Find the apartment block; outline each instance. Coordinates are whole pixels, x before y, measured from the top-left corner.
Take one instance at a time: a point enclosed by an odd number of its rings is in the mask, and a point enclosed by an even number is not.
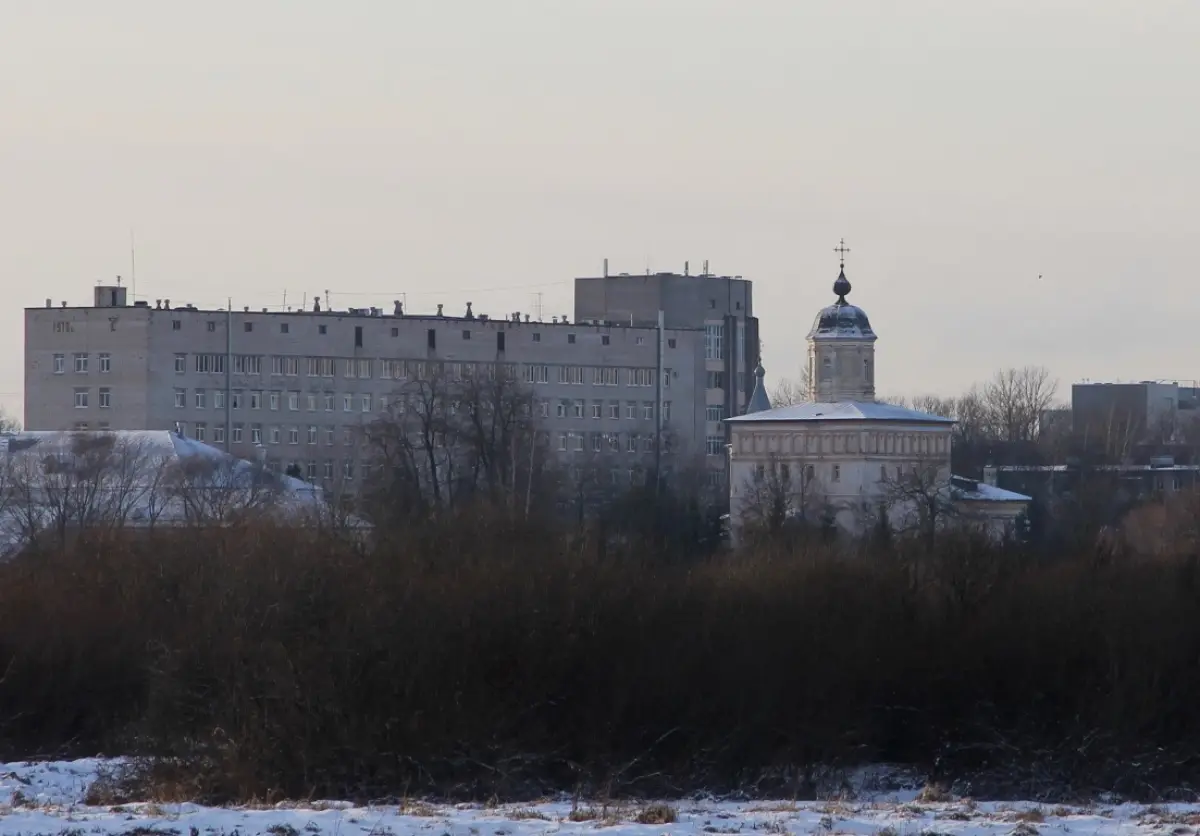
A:
[[[609,274],[606,262],[603,276],[577,278],[574,284],[576,321],[647,327],[654,326],[661,310],[666,328],[702,328],[704,332],[704,388],[705,438],[708,449],[725,448],[727,430],[723,419],[744,414],[755,384],[754,369],[759,360],[759,323],[753,312],[752,282],[739,276],[721,276],[710,274],[706,262],[700,275],[692,275],[685,264],[684,274],[665,272],[642,275],[625,273]]]
[[[389,314],[377,308],[325,311],[212,310],[129,301],[125,287],[99,286],[91,306],[28,308],[25,313],[25,428],[32,430],[110,429],[145,430],[179,429],[187,435],[247,458],[263,452],[275,467],[298,466],[309,479],[352,479],[361,471],[360,428],[387,413],[405,382],[434,373],[482,374],[502,372],[530,384],[553,449],[566,458],[602,450],[641,458],[653,451],[657,420],[658,330],[645,324],[535,322],[517,315],[498,320],[466,312],[462,317]],[[704,458],[719,485],[725,465],[723,438],[715,422],[725,415],[720,386],[711,329],[674,325],[662,331],[662,421],[677,453]]]

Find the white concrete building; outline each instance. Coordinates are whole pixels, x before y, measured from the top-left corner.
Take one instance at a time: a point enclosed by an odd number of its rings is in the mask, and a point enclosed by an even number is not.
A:
[[[954,523],[977,524],[998,535],[1010,530],[1031,498],[950,474],[952,419],[875,401],[875,333],[864,310],[845,301],[852,288],[842,269],[833,287],[838,300],[819,312],[808,336],[809,402],[772,409],[758,389],[750,401],[760,409],[727,420],[730,430],[730,505],[734,541],[742,529],[764,515],[764,505],[787,506],[789,515],[812,521],[836,521],[838,528],[858,536],[885,519],[893,529],[910,530]]]

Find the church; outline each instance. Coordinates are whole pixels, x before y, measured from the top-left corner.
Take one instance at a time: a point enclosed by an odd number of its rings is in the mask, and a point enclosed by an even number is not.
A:
[[[746,414],[728,419],[731,532],[735,543],[748,525],[762,524],[771,516],[835,526],[851,536],[860,536],[883,524],[893,531],[932,536],[935,531],[953,525],[971,525],[999,538],[1012,534],[1032,498],[950,473],[954,420],[875,400],[875,333],[864,310],[846,301],[852,287],[845,274],[844,247],[840,272],[832,287],[837,300],[819,312],[808,335],[808,402],[772,408],[764,386],[761,362],[756,370],[757,382]]]

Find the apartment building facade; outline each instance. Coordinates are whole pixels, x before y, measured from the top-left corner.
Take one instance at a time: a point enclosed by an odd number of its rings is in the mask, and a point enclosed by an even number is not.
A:
[[[527,318],[492,319],[470,314],[460,317],[387,314],[377,308],[340,311],[227,311],[128,302],[125,287],[100,286],[91,306],[28,308],[25,317],[25,427],[30,430],[179,430],[188,436],[247,458],[262,454],[278,470],[294,465],[309,479],[351,481],[363,472],[362,428],[395,408],[397,393],[409,381],[436,374],[507,374],[530,385],[551,448],[566,459],[602,450],[644,463],[658,428],[659,329],[644,326],[532,322]],[[713,432],[710,412],[712,335],[700,328],[668,327],[662,330],[661,422],[675,454],[703,459],[712,470],[711,484],[721,485],[724,468],[724,441]]]
[[[744,414],[756,381],[754,370],[759,360],[759,323],[753,312],[752,282],[739,276],[710,275],[706,262],[700,275],[691,274],[686,264],[684,273],[609,274],[606,263],[603,276],[576,278],[574,288],[576,321],[652,327],[661,310],[666,328],[700,328],[704,330],[704,389],[702,405],[706,449],[725,449],[729,432],[723,420]]]

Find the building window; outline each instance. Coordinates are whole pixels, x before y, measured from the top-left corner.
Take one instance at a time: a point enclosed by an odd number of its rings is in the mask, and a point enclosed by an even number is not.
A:
[[[556,406],[556,418],[565,418],[567,413],[567,403],[563,401],[559,401]]]
[[[574,446],[573,448],[575,452],[582,452],[584,449],[584,438],[582,433],[573,433],[574,442]]]
[[[391,337],[395,338],[399,336],[399,328],[395,327],[390,328]]]
[[[226,392],[218,390],[214,391],[213,404],[214,409],[224,409],[226,405]]]
[[[662,407],[663,411],[662,418],[664,424],[670,422],[671,418],[671,401],[664,401]]]
[[[610,335],[602,335],[601,338],[602,345],[610,345]]]
[[[580,385],[584,383],[584,368],[580,366],[560,366],[558,372],[558,383],[565,384]]]
[[[213,442],[219,444],[225,444],[225,426],[218,424],[214,425]]]
[[[317,411],[317,397],[316,393],[308,393],[306,396],[306,403],[307,411],[314,412],[312,411]]]
[[[567,334],[567,340],[568,344],[576,344],[576,334]]]
[[[308,461],[305,466],[305,474],[307,480],[312,481],[317,478],[317,462]]]
[[[625,416],[627,420],[635,420],[637,416],[637,403],[632,401],[626,402],[626,414]]]
[[[262,428],[261,424],[251,424],[251,443],[256,444],[262,444]]]
[[[619,369],[615,367],[596,367],[593,371],[593,383],[596,385],[615,386],[619,385]]]
[[[307,443],[310,445],[316,445],[318,440],[318,427],[313,425],[308,426],[307,439]]]
[[[111,354],[107,353],[101,353],[98,355],[99,369],[100,373],[106,374],[111,372]]]
[[[289,333],[289,323],[280,323],[280,333],[285,334]]]
[[[299,411],[299,399],[300,393],[297,391],[290,391],[288,394],[288,409],[291,411]]]
[[[88,354],[84,353],[77,353],[73,355],[75,373],[82,374],[88,373]]]
[[[608,418],[620,420],[620,401],[610,401],[608,408]]]
[[[833,464],[832,467],[832,481],[836,482],[840,481],[841,475],[841,469],[839,464]]]
[[[636,433],[629,433],[626,438],[626,450],[630,453],[637,453],[639,437]]]
[[[271,444],[280,444],[282,435],[280,427],[276,426],[271,426],[269,432],[269,440]]]
[[[471,330],[462,330],[462,336],[463,340],[471,340]]]
[[[642,416],[643,420],[650,421],[654,419],[655,411],[655,404],[652,402],[643,402],[642,407]]]
[[[549,383],[549,365],[544,365],[534,364],[525,366],[525,382],[530,384]]]
[[[603,414],[603,401],[593,401],[591,414],[593,419],[601,419]]]
[[[243,426],[240,424],[234,424],[232,428],[232,443],[241,443],[243,438]]]
[[[111,408],[111,388],[103,387],[98,390],[98,404],[100,408]]]
[[[603,436],[599,433],[591,433],[591,448],[593,452],[602,452]]]
[[[335,398],[334,393],[330,392],[323,393],[324,409],[326,412],[330,412],[334,411],[335,405]]]
[[[194,438],[199,441],[206,441],[206,434],[207,426],[205,422],[197,422],[194,426]]]
[[[645,345],[645,336],[637,336],[635,339],[635,345],[641,346]]]
[[[248,333],[253,331],[253,322],[244,322],[244,332]]]
[[[343,395],[343,412],[353,412],[353,395]]]
[[[350,460],[346,460],[343,464],[343,477],[347,480],[353,480],[355,475],[354,462]]]
[[[53,370],[54,374],[65,374],[65,354],[55,354],[53,357]]]
[[[74,390],[74,407],[78,409],[83,409],[88,407],[89,395],[89,391],[86,389],[77,389]]]
[[[708,405],[706,408],[706,421],[711,422],[721,422],[724,418],[724,407],[719,405]]]
[[[363,394],[361,397],[361,411],[364,413],[370,413],[372,410],[372,394]]]
[[[537,343],[541,342],[541,334],[535,331],[532,335],[532,342]]]
[[[254,410],[259,410],[262,406],[262,392],[259,390],[250,391],[249,405],[249,409]]]
[[[186,354],[174,354],[174,370],[176,374],[184,374],[186,371]]]
[[[206,328],[208,332],[212,333],[216,331],[216,322],[212,320],[208,320],[206,323]]]
[[[178,388],[174,390],[174,404],[176,408],[186,408],[186,389]]]
[[[194,403],[196,409],[205,409],[207,405],[206,402],[206,391],[202,389],[197,389],[194,393]]]
[[[715,435],[706,436],[706,455],[713,456],[721,455],[724,451],[725,442],[723,436]]]
[[[298,426],[290,426],[288,429],[288,444],[295,445],[299,444],[300,435]]]
[[[172,330],[177,331],[181,330],[182,324],[181,320],[177,319],[172,319]]]
[[[715,309],[716,307],[716,300],[711,298],[710,297],[709,304],[710,309]]]
[[[242,407],[242,390],[232,390],[231,395],[231,408],[237,410]]]
[[[559,451],[563,452],[567,451],[568,447],[568,439],[569,433],[561,433],[559,436]]]
[[[668,338],[667,342],[668,348],[673,349],[677,348],[677,342],[676,338]]]
[[[353,432],[352,427],[348,426],[343,428],[343,445],[350,446],[353,444]]]
[[[280,404],[280,392],[276,391],[271,391],[269,394],[269,409],[272,411],[278,411]]]
[[[318,331],[319,335],[327,335],[327,326],[323,324],[318,326]]]
[[[324,479],[331,480],[334,474],[334,464],[332,460],[324,460],[322,470]]]
[[[725,389],[725,373],[718,371],[707,371],[706,389]]]
[[[710,324],[705,326],[705,358],[708,360],[718,360],[723,358],[723,347],[724,325],[718,325]]]
[[[326,446],[333,446],[335,441],[335,433],[334,428],[330,427],[325,429],[325,442]]]
[[[584,401],[580,399],[573,401],[572,409],[572,416],[575,418],[584,418]]]

